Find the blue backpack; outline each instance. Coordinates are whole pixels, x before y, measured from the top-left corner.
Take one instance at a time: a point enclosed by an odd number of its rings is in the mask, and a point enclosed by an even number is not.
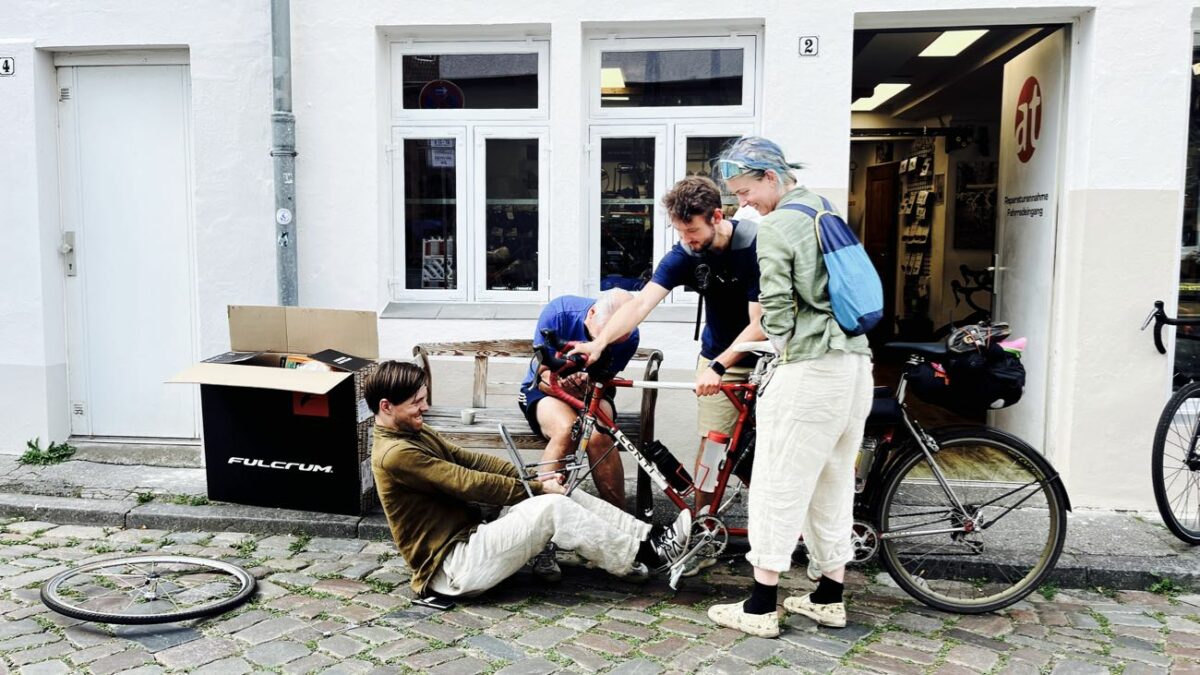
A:
[[[862,335],[874,327],[883,316],[883,292],[878,274],[858,239],[827,199],[821,197],[823,210],[819,211],[803,204],[792,203],[780,207],[802,212],[814,219],[817,238],[828,274],[828,290],[835,319],[844,332],[852,336]]]

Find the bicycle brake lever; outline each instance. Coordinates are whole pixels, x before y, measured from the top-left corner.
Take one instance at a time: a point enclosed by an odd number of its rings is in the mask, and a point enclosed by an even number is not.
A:
[[[1143,331],[1146,329],[1155,318],[1159,310],[1156,308],[1151,311],[1141,326],[1140,330]]]

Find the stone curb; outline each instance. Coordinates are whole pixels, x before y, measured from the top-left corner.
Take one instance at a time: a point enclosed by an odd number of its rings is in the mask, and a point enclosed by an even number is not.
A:
[[[0,517],[45,521],[68,525],[84,525],[188,531],[226,531],[259,534],[308,534],[312,536],[374,540],[387,540],[391,535],[384,514],[378,512],[360,516],[341,515],[219,503],[196,506],[157,503],[137,504],[134,499],[116,500],[88,499],[7,493],[0,493]],[[1192,556],[1130,556],[1063,553],[1048,581],[1063,587],[1085,588],[1098,587],[1129,589],[1144,589],[1164,578],[1169,578],[1186,587],[1200,588],[1200,569]],[[662,496],[656,495],[656,514],[671,514],[675,510]],[[745,543],[731,541],[725,555],[737,555],[745,550]]]

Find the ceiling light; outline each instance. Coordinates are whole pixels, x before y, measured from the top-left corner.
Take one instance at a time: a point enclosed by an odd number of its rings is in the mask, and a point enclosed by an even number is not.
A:
[[[921,52],[918,56],[925,57],[952,57],[957,55],[985,34],[987,29],[971,30],[949,31],[944,32]]]
[[[908,88],[911,85],[907,83],[881,83],[875,87],[873,94],[869,97],[862,97],[852,102],[850,109],[856,112],[865,112],[873,110],[880,105],[902,91]]]
[[[617,67],[601,68],[601,78],[600,83],[601,89],[624,89],[626,85],[621,68]]]

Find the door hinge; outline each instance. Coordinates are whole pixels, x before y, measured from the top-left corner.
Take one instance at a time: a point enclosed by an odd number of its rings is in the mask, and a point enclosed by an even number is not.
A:
[[[60,87],[60,95],[59,102],[63,102],[68,101],[71,97],[71,91],[70,87]]]
[[[71,409],[72,415],[77,416],[85,416],[85,407],[83,402],[76,401],[71,403]]]

